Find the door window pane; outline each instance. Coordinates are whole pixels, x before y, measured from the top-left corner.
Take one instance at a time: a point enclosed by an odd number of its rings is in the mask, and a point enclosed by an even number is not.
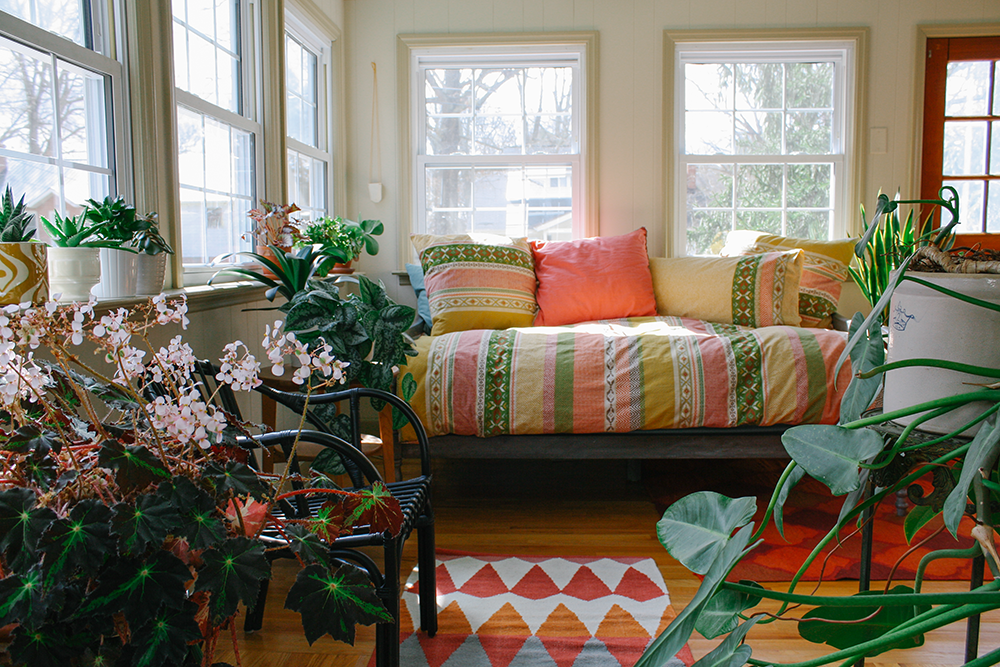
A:
[[[979,62],[953,62],[948,64],[947,69],[945,111],[945,116],[982,116],[988,113],[991,62],[987,61]]]

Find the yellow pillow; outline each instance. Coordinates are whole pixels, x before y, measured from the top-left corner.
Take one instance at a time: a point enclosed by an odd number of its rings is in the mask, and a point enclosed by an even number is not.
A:
[[[532,326],[537,309],[535,295],[536,281],[532,254],[526,239],[504,237],[496,235],[462,235],[440,236],[414,233],[411,238],[424,272],[424,282],[432,317],[432,335],[477,329],[501,329]]]
[[[650,267],[658,314],[693,318],[719,323],[758,327],[776,325],[799,326],[798,300],[803,256],[801,249],[733,257],[703,257],[651,258]]]

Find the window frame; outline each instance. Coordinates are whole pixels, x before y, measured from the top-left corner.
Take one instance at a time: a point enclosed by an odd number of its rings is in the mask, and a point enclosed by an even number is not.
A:
[[[865,114],[868,28],[844,28],[840,29],[664,31],[664,179],[668,218],[673,220],[666,228],[666,256],[684,256],[686,252],[686,228],[687,222],[686,171],[681,168],[685,163],[715,163],[784,164],[825,162],[836,163],[836,154],[803,157],[795,155],[770,156],[750,155],[684,155],[684,64],[688,61],[680,53],[729,51],[730,59],[720,58],[719,62],[743,59],[738,53],[760,51],[762,56],[771,56],[773,51],[781,54],[778,59],[787,60],[788,55],[816,50],[849,47],[839,92],[843,97],[842,166],[847,178],[835,173],[832,178],[843,184],[832,203],[834,211],[833,238],[858,234],[858,223],[852,213],[864,182]]]
[[[122,193],[128,200],[132,191],[132,175],[130,157],[128,98],[125,65],[113,55],[122,52],[110,37],[109,8],[102,2],[92,2],[92,13],[98,20],[94,22],[93,49],[82,46],[71,40],[36,26],[13,15],[0,11],[0,36],[27,48],[47,54],[50,58],[62,60],[72,66],[93,72],[103,77],[106,101],[104,132],[108,146],[108,167],[96,167],[59,158],[31,159],[63,168],[68,161],[79,170],[107,175],[111,197]],[[60,185],[59,212],[65,214],[65,196]],[[119,7],[116,1],[110,9],[116,14]],[[25,159],[12,151],[10,157],[17,159]]]
[[[558,155],[481,156],[477,155],[455,159],[450,156],[422,156],[431,160],[422,160],[418,142],[422,140],[422,114],[418,105],[421,87],[417,85],[419,59],[430,54],[460,61],[462,54],[474,53],[473,60],[480,62],[490,53],[501,59],[505,57],[518,59],[520,64],[526,63],[520,54],[545,52],[558,53],[573,50],[579,53],[580,88],[574,91],[580,101],[574,122],[579,122],[579,168],[574,170],[574,207],[579,202],[579,211],[575,212],[574,233],[584,236],[598,235],[597,129],[598,125],[598,37],[596,32],[551,32],[553,33],[414,35],[399,35],[397,41],[397,108],[408,110],[399,116],[401,144],[405,153],[401,165],[401,191],[398,203],[400,220],[408,220],[409,224],[400,225],[400,248],[409,247],[409,234],[418,230],[416,221],[421,217],[423,184],[418,182],[424,166],[430,162],[437,164],[477,162],[491,165],[570,162]],[[400,252],[398,256],[399,269],[412,253]]]

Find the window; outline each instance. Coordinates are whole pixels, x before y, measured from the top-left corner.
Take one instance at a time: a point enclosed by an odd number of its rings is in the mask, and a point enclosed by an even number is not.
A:
[[[673,254],[711,254],[721,247],[729,230],[748,229],[811,239],[830,239],[847,235],[846,220],[852,175],[854,121],[852,92],[855,84],[855,40],[812,40],[808,41],[688,41],[675,43],[676,164],[674,187],[676,219]]]
[[[72,216],[82,212],[85,200],[117,193],[123,189],[118,165],[124,163],[122,108],[124,78],[120,63],[107,55],[112,50],[102,37],[107,32],[104,17],[87,2],[58,0],[33,0],[29,2],[0,2],[0,83],[5,97],[0,109],[0,189],[9,185],[16,199],[24,194],[26,206],[36,215],[50,217],[53,211]]]
[[[172,0],[174,67],[177,107],[178,166],[181,209],[181,234],[184,266],[187,271],[203,267],[222,254],[250,250],[253,245],[246,234],[251,227],[247,212],[255,206],[258,192],[263,192],[258,165],[262,164],[261,126],[258,120],[257,81],[258,72],[255,60],[243,54],[255,52],[255,6],[245,0]]]
[[[287,129],[288,201],[296,203],[302,211],[295,216],[302,220],[314,220],[324,216],[333,208],[331,197],[332,163],[328,98],[330,61],[330,37],[324,38],[308,27],[305,22],[289,11],[286,15],[285,54],[285,86]]]
[[[937,198],[941,186],[952,186],[959,194],[960,218],[959,233],[1000,233],[1000,37],[965,37],[961,38],[933,38],[927,40],[925,83],[923,146],[921,177],[921,199]]]
[[[478,232],[543,239],[568,239],[597,232],[587,221],[592,205],[594,167],[589,162],[587,147],[595,140],[587,123],[594,80],[589,78],[596,66],[592,61],[594,34],[582,34],[559,43],[542,35],[523,37],[513,44],[491,34],[492,45],[479,41],[429,44],[417,38],[400,38],[410,46],[411,127],[414,231],[438,234]]]

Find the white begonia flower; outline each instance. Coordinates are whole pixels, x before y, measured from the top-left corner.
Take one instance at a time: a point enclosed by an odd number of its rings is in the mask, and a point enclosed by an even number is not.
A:
[[[241,391],[248,391],[262,384],[259,378],[260,365],[242,342],[238,340],[226,345],[224,349],[225,353],[221,361],[220,371],[216,376],[217,380],[230,385],[235,389]],[[238,357],[239,349],[242,345],[245,352],[242,358]]]

